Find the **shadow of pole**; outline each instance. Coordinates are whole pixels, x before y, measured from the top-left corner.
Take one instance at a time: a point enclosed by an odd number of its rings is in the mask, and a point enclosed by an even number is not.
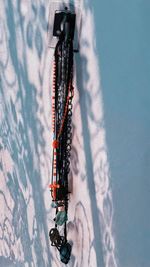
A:
[[[84,76],[88,76],[85,78],[89,78],[86,70],[87,66],[87,59],[80,54],[76,57],[76,66],[77,82],[77,87],[79,91],[79,102],[81,113],[82,126],[83,134],[84,149],[85,153],[86,163],[87,183],[89,192],[93,222],[94,236],[94,242],[93,242],[96,254],[97,264],[98,267],[104,266],[103,252],[102,245],[102,239],[100,223],[99,218],[99,211],[97,206],[96,193],[94,179],[94,172],[93,167],[92,154],[90,142],[90,133],[88,127],[88,110],[84,93],[84,78],[82,74],[84,70]]]

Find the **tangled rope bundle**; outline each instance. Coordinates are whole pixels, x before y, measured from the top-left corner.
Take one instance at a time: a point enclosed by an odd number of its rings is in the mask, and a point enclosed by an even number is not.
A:
[[[64,13],[63,24],[63,29],[59,33],[59,39],[55,49],[54,58],[53,82],[52,99],[52,122],[53,138],[52,173],[51,183],[49,186],[51,193],[52,201],[52,205],[56,210],[56,215],[54,219],[55,223],[55,228],[53,228],[49,231],[49,235],[51,243],[51,245],[56,247],[60,253],[60,258],[63,263],[67,264],[70,258],[71,250],[71,246],[67,240],[67,231],[68,209],[68,201],[69,197],[68,186],[68,176],[70,169],[70,157],[72,138],[72,128],[71,124],[72,120],[72,100],[74,95],[73,78],[73,49],[72,30],[70,35],[70,21],[70,13]],[[63,229],[63,235],[59,233],[59,228],[62,234],[62,227]]]

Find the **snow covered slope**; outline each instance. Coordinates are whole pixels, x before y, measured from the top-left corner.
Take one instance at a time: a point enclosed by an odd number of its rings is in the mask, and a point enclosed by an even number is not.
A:
[[[0,207],[0,267],[10,266],[25,267],[31,266],[42,267],[46,266],[59,267],[63,265],[59,260],[59,256],[54,248],[50,247],[48,232],[53,223],[53,212],[51,208],[51,198],[48,188],[51,172],[51,143],[52,139],[51,124],[51,88],[52,72],[53,50],[48,48],[47,29],[50,2],[45,0],[26,1],[22,0],[0,1]],[[72,257],[68,266],[97,267],[117,267],[115,248],[115,239],[113,231],[113,206],[107,150],[105,139],[105,132],[103,114],[103,104],[100,83],[99,67],[96,43],[94,22],[92,9],[89,1],[80,2],[80,7],[82,11],[82,25],[80,53],[75,55],[75,92],[73,116],[73,137],[70,180],[71,192],[69,206],[68,238],[72,244]]]

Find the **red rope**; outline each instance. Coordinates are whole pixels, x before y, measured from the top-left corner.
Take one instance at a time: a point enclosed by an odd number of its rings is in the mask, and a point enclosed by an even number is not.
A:
[[[69,86],[67,99],[66,104],[64,110],[64,114],[62,119],[62,123],[58,133],[58,135],[57,140],[59,138],[63,130],[64,124],[66,117],[68,109],[69,101],[69,100],[73,95],[73,93],[70,97],[69,95],[71,91],[71,86],[73,90],[74,93],[74,89],[71,83],[70,82]]]
[[[54,134],[55,132],[55,93],[56,79],[56,63],[54,59],[53,75],[53,85],[52,89],[53,87],[52,92],[52,128]]]

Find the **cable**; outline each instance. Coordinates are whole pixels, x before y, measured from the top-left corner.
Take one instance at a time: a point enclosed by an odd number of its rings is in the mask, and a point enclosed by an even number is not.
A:
[[[67,240],[67,231],[68,209],[68,201],[69,197],[68,186],[68,176],[70,169],[70,158],[72,138],[72,100],[74,95],[73,78],[73,41],[70,35],[69,15],[67,14],[64,21],[63,19],[63,29],[56,46],[54,56],[53,80],[52,103],[52,120],[53,140],[52,173],[51,183],[49,186],[51,193],[52,201],[52,205],[56,210],[56,214],[54,219],[55,223],[55,228],[52,228],[49,232],[50,241],[52,246],[56,246],[60,253],[61,262],[68,263],[71,252],[71,246]],[[64,228],[64,234],[61,236],[58,230],[58,226]]]

